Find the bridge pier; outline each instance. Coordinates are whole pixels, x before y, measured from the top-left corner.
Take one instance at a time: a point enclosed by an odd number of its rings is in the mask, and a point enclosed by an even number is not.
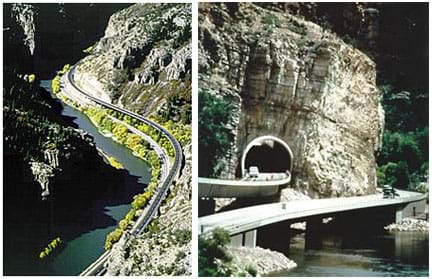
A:
[[[231,236],[231,240],[230,244],[233,246],[237,246],[254,248],[256,247],[257,234],[257,230],[253,230],[251,231],[244,232],[242,233],[237,235]]]
[[[263,248],[269,249],[280,252],[285,254],[289,253],[291,237],[292,236],[292,232],[290,227],[292,223],[290,221],[281,222],[272,224],[267,226],[261,227],[258,229],[257,238],[257,245]]]
[[[314,249],[321,248],[322,244],[323,226],[323,222],[322,217],[313,216],[309,218],[308,218],[306,222],[305,243],[305,249]]]
[[[426,200],[422,200],[420,201],[414,202],[401,206],[396,209],[395,216],[395,222],[399,222],[404,218],[408,217],[412,217],[425,212],[426,202]]]

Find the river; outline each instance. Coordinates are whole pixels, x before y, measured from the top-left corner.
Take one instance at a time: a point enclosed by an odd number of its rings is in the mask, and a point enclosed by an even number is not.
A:
[[[107,154],[114,157],[123,165],[126,170],[123,175],[116,175],[123,179],[112,181],[107,181],[107,185],[115,183],[115,187],[108,187],[100,196],[90,198],[76,194],[70,202],[66,201],[62,205],[56,204],[55,200],[41,202],[41,208],[46,207],[51,216],[41,221],[28,218],[30,221],[5,224],[4,249],[4,275],[77,275],[100,255],[104,252],[104,246],[106,235],[116,227],[118,222],[124,217],[130,208],[130,203],[135,194],[143,192],[151,177],[148,165],[143,161],[134,156],[128,149],[105,137],[98,133],[97,129],[83,113],[69,106],[63,104],[61,115],[74,126],[83,130],[92,136],[97,147],[101,149]],[[60,236],[63,242],[56,250],[42,261],[37,258],[38,253],[35,249],[36,243],[43,242],[47,244],[56,236]],[[51,80],[43,80],[40,87],[51,92]],[[92,187],[95,182],[88,178],[86,186]],[[35,235],[44,239],[33,239]],[[80,200],[86,200],[81,207]],[[28,208],[22,212],[28,212],[32,210]],[[64,208],[65,213],[60,209]]]
[[[429,249],[429,238],[428,233],[420,232],[383,232],[379,233],[366,233],[368,232],[325,235],[321,240],[318,248],[310,249],[305,249],[305,241],[304,234],[297,235],[291,239],[288,257],[297,263],[298,267],[290,271],[273,274],[273,276],[308,277],[345,277],[349,276],[364,277],[381,277],[394,276],[403,277],[420,276],[428,277]]]

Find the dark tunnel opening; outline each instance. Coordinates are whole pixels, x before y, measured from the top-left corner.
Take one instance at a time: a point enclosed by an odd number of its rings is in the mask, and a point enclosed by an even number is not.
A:
[[[292,160],[291,155],[285,146],[275,141],[270,141],[270,144],[264,143],[260,145],[256,145],[251,148],[247,153],[245,159],[245,167],[248,171],[251,166],[257,166],[260,172],[264,173],[269,172],[275,173],[280,172],[285,172],[291,169]]]

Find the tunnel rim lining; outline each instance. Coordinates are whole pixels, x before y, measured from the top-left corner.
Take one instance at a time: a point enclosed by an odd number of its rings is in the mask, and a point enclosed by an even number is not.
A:
[[[294,158],[293,153],[291,149],[287,143],[283,140],[275,136],[269,135],[264,135],[266,136],[261,136],[256,138],[249,142],[249,143],[246,147],[246,148],[243,152],[241,162],[241,169],[242,175],[244,178],[245,172],[245,162],[247,153],[255,146],[257,142],[261,142],[265,140],[272,140],[282,145],[288,152],[290,156],[291,161],[290,159],[289,169],[290,173],[292,173],[293,163]]]

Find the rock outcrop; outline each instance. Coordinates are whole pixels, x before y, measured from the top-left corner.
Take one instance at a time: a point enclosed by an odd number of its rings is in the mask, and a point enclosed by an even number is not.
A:
[[[148,114],[154,112],[165,103],[167,97],[180,86],[185,86],[190,79],[191,69],[191,4],[136,4],[111,16],[103,38],[96,43],[90,55],[81,61],[77,69],[75,79],[84,88],[90,88],[94,95],[109,102],[120,104],[142,113]]]
[[[264,249],[260,247],[251,248],[245,247],[234,247],[230,246],[229,249],[230,253],[232,254],[237,265],[244,267],[250,266],[251,267],[255,267],[258,276],[267,276],[273,273],[278,272],[289,270],[298,267],[296,263],[288,258],[283,254],[279,252],[273,251],[269,249]]]
[[[375,84],[375,64],[363,53],[344,42],[335,35],[315,24],[286,13],[266,9],[250,3],[200,3],[199,54],[200,90],[204,90],[232,101],[236,109],[232,114],[232,131],[235,139],[225,159],[221,160],[225,167],[221,176],[234,177],[239,166],[242,153],[247,144],[259,136],[272,135],[285,141],[290,147],[294,155],[293,186],[312,197],[345,196],[362,195],[374,192],[376,186],[375,153],[379,150],[384,123],[384,115],[380,102],[381,94]]]
[[[417,219],[413,218],[406,218],[397,223],[393,223],[385,227],[384,229],[388,231],[411,232],[428,232],[429,230],[429,222],[426,220]]]
[[[33,5],[22,3],[17,3],[12,5],[11,10],[11,15],[14,19],[16,23],[20,25],[24,34],[23,43],[29,50],[32,56],[35,49],[35,23],[37,15],[37,12]]]

